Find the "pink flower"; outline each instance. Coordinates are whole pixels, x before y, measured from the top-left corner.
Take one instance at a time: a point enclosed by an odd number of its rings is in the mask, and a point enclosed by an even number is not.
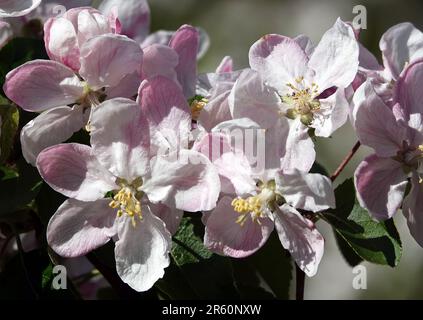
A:
[[[264,36],[253,45],[250,50],[250,65],[252,70],[247,71],[238,80],[233,91],[231,110],[234,118],[240,118],[247,117],[258,123],[263,128],[271,128],[282,115],[301,122],[307,131],[306,126],[314,129],[317,136],[327,137],[346,122],[348,115],[348,103],[345,97],[345,90],[353,81],[357,73],[359,49],[352,27],[338,19],[332,28],[324,34],[319,44],[314,48],[310,45],[310,41],[304,37],[294,39],[274,34]]]
[[[423,245],[423,220],[421,199],[423,193],[421,176],[422,172],[423,132],[423,118],[420,85],[423,80],[423,61],[417,61],[402,72],[395,87],[393,107],[388,106],[378,94],[369,79],[358,89],[354,97],[355,103],[355,108],[353,113],[358,137],[362,143],[373,148],[376,153],[366,158],[355,171],[355,183],[360,204],[370,212],[377,219],[384,220],[392,217],[402,205],[403,213],[406,217],[411,234],[422,247]],[[406,188],[411,175],[411,192],[404,198]]]
[[[231,148],[228,137],[223,135],[213,133],[206,136],[193,147],[209,156],[215,152],[216,148],[222,152],[211,158],[221,177],[222,189],[222,197],[214,210],[205,214],[203,220],[206,226],[204,242],[209,249],[217,253],[237,258],[249,256],[262,247],[275,227],[283,247],[289,251],[299,266],[307,275],[312,276],[316,273],[318,265],[322,257],[324,248],[324,240],[311,221],[301,215],[296,208],[316,212],[321,211],[334,206],[335,202],[332,186],[329,179],[319,174],[309,174],[296,169],[276,170],[272,166],[267,170],[256,172],[249,162],[248,158],[239,150]]]
[[[37,6],[39,6],[41,2],[41,0],[0,0],[0,18],[12,17],[16,17],[23,16],[29,13],[34,10]]]
[[[171,247],[171,232],[176,232],[183,210],[188,211],[212,210],[215,206],[220,189],[219,176],[214,168],[206,157],[197,152],[184,149],[164,155],[156,155],[150,147],[150,130],[157,132],[168,124],[167,114],[177,114],[174,109],[187,108],[186,101],[182,100],[185,105],[177,105],[178,101],[174,98],[180,90],[176,84],[164,77],[157,77],[150,80],[146,80],[141,84],[139,104],[127,99],[120,98],[107,101],[93,111],[92,118],[91,147],[77,144],[64,144],[55,146],[42,151],[37,159],[37,166],[43,179],[55,190],[69,197],[51,219],[47,229],[47,238],[50,246],[60,255],[66,257],[75,257],[80,256],[106,243],[112,238],[116,241],[115,252],[117,271],[122,280],[138,291],[146,291],[164,274],[164,270],[169,264],[168,254]],[[113,199],[106,199],[104,195],[113,193]],[[194,164],[184,159],[195,159]]]
[[[129,98],[135,96],[141,80],[143,54],[142,50],[136,42],[124,36],[110,33],[111,27],[102,15],[93,9],[78,9],[69,10],[64,17],[51,19],[46,25],[46,47],[51,57],[58,61],[44,60],[30,61],[8,73],[5,80],[4,91],[9,98],[25,110],[35,112],[45,111],[22,129],[21,138],[23,153],[27,161],[33,164],[39,152],[49,146],[65,141],[87,124],[91,107],[98,105],[101,100],[117,97],[125,97]]]

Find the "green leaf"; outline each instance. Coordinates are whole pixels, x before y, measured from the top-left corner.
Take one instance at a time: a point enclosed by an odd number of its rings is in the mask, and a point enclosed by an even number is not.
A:
[[[2,103],[0,98],[0,127],[1,131],[0,140],[0,163],[2,163],[9,158],[10,155],[13,148],[19,124],[19,113],[18,109],[14,106]]]
[[[36,168],[31,166],[22,159],[17,162],[17,170],[18,176],[7,179],[2,179],[0,182],[0,218],[3,219],[8,217],[16,211],[26,208],[34,200],[38,193],[42,184],[41,179]]]
[[[54,276],[53,273],[53,264],[50,262],[44,270],[43,269],[42,276],[42,281],[41,285],[42,289],[46,289],[49,288],[52,282]]]
[[[289,299],[290,284],[292,280],[292,266],[291,259],[288,252],[283,248],[275,231],[263,247],[251,256],[243,259],[231,259],[234,266],[234,276],[237,282],[237,286],[242,298],[263,299],[267,297],[257,289],[263,288],[263,283],[272,290],[273,296],[278,299]]]
[[[165,288],[166,282],[166,276],[163,280],[159,288],[172,298],[178,295],[178,292],[172,292],[170,289],[175,287],[175,283],[181,283],[178,287],[185,286],[189,288],[185,293],[194,295],[189,298],[196,299],[222,299],[227,298],[238,299],[239,295],[234,285],[233,272],[231,262],[229,258],[224,257],[213,254],[203,245],[202,234],[204,228],[201,221],[201,214],[197,213],[182,219],[180,227],[174,238],[171,255],[174,265],[180,272],[173,270],[173,275],[168,272],[167,277],[169,285]],[[180,279],[175,279],[175,277],[183,277]],[[180,290],[177,286],[175,290]]]
[[[323,219],[332,225],[337,236],[337,241],[340,249],[348,263],[353,266],[358,264],[363,260],[378,264],[394,267],[399,263],[402,253],[402,246],[399,235],[392,219],[382,222],[375,221],[365,209],[361,208],[356,199],[354,185],[352,179],[348,179],[335,190],[337,208],[320,214]]]

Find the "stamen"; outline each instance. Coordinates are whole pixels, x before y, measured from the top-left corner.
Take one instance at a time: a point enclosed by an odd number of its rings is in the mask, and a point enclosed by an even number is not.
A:
[[[122,217],[125,213],[131,218],[133,226],[136,227],[136,218],[142,219],[142,211],[140,202],[135,195],[135,193],[130,189],[132,188],[124,187],[113,197],[113,200],[108,204],[111,208],[115,209],[120,208],[117,212],[117,217]]]
[[[199,99],[195,99],[190,103],[192,119],[197,120],[198,120],[199,117],[201,112],[207,104],[209,99],[203,98]]]

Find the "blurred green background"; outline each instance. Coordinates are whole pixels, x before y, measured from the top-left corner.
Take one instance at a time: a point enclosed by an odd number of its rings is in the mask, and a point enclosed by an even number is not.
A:
[[[149,0],[152,13],[152,30],[164,29],[173,30],[182,24],[187,23],[203,27],[208,33],[211,39],[211,46],[207,54],[200,62],[200,71],[205,72],[213,71],[224,56],[229,55],[233,57],[236,68],[248,67],[248,49],[261,36],[268,33],[277,33],[293,37],[300,34],[308,35],[316,44],[327,29],[340,17],[345,21],[350,21],[354,18],[353,7],[357,5],[364,5],[367,10],[367,29],[361,33],[362,42],[379,58],[378,45],[381,35],[390,27],[401,22],[409,21],[419,28],[423,28],[423,1],[369,0],[358,1],[344,0],[340,1],[332,0],[317,1],[307,0],[288,1],[283,0]],[[368,281],[366,290],[356,290],[351,286],[355,275],[346,263],[337,249],[334,237],[329,227],[325,224],[318,225],[326,239],[326,250],[317,275],[306,280],[305,299],[423,299],[423,286],[420,280],[423,275],[423,249],[418,246],[409,234],[404,218],[399,213],[395,219],[403,241],[403,257],[398,267],[394,269],[365,263]],[[356,137],[349,124],[343,128],[337,131],[332,138],[317,142],[318,161],[332,173],[356,141]],[[363,147],[339,178],[338,183],[351,176],[360,160],[371,151]]]

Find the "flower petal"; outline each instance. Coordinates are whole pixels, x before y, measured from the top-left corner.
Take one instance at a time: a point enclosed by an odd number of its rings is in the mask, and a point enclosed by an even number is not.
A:
[[[281,171],[276,176],[277,191],[283,196],[288,204],[292,207],[314,212],[318,212],[330,208],[335,208],[335,198],[332,183],[329,178],[319,174],[314,174],[302,172],[298,170],[293,170],[289,171]]]
[[[37,167],[42,177],[54,190],[63,194],[68,197],[83,201],[93,201],[103,198],[107,192],[117,188],[114,182],[114,178],[107,170],[102,167],[98,161],[92,154],[92,149],[85,145],[71,143],[57,145],[44,150],[40,153],[37,159]]]
[[[80,74],[88,83],[92,89],[97,90],[103,87],[110,87],[117,86],[122,79],[135,71],[141,74],[143,52],[139,45],[134,41],[124,36],[112,34],[106,34],[91,39],[84,44],[81,49],[81,65]]]
[[[358,137],[361,143],[374,149],[376,153],[381,157],[388,157],[395,156],[402,147],[403,141],[407,140],[407,129],[397,121],[391,108],[388,107],[376,93],[370,81],[367,81],[359,87],[355,94],[353,99],[354,109],[353,111],[355,119],[354,123]]]
[[[271,34],[263,37],[250,47],[249,58],[251,68],[259,72],[265,82],[276,90],[282,96],[292,91],[286,84],[293,83],[297,78],[304,77],[307,81],[312,75],[312,71],[307,67],[308,57],[295,40],[279,35]]]
[[[107,199],[102,199],[92,202],[84,202],[73,199],[67,199],[58,209],[49,222],[47,229],[47,241],[51,248],[59,255],[65,257],[75,257],[82,256],[99,247],[107,243],[116,233],[114,226],[114,222],[116,218],[116,212],[107,204],[111,201]]]
[[[5,84],[3,89],[8,98],[27,111],[33,111],[37,112],[60,106],[74,103],[82,97],[84,86],[71,69],[55,61],[43,60],[35,60],[26,63],[19,67],[9,72],[6,76]]]
[[[142,68],[142,78],[145,79],[160,75],[164,76],[177,82],[177,75],[175,69],[178,64],[179,59],[178,55],[175,50],[166,45],[157,44],[153,44],[144,48],[144,56]]]
[[[100,106],[93,109],[90,122],[91,132],[91,143],[94,153],[101,164],[116,176],[122,178],[126,179],[130,182],[139,177],[144,175],[148,169],[149,157],[149,149],[150,141],[148,124],[138,104],[134,101],[122,98],[117,98],[103,102]]]
[[[242,258],[251,255],[263,246],[269,237],[274,227],[273,222],[268,218],[259,218],[255,223],[249,216],[242,226],[236,222],[239,215],[234,210],[231,204],[231,198],[225,197],[219,201],[217,206],[208,217],[205,230],[204,243],[208,249],[219,254],[237,258]]]
[[[168,45],[177,52],[179,56],[178,66],[175,68],[177,73],[178,79],[183,89],[184,94],[186,98],[190,98],[194,96],[197,76],[197,55],[199,44],[199,31],[195,28],[189,25],[184,25],[178,29],[172,37]]]
[[[233,59],[229,56],[225,56],[220,63],[216,70],[216,73],[220,74],[221,73],[226,73],[233,72]]]
[[[80,68],[80,64],[79,60],[80,54],[77,34],[72,22],[62,17],[57,18],[52,18],[47,21],[44,26],[44,40],[47,52],[50,58],[51,59],[62,63],[77,72]]]
[[[169,255],[171,247],[171,236],[163,221],[153,215],[146,205],[142,208],[144,217],[141,221],[137,221],[135,227],[129,218],[123,217],[118,221],[118,235],[119,239],[115,245],[116,270],[123,282],[127,283],[130,287],[137,291],[146,291],[150,289],[158,279],[162,278],[164,274],[164,269],[169,266],[170,262]]]
[[[151,136],[155,145],[161,148],[164,154],[170,148],[177,148],[181,143],[182,138],[187,142],[189,133],[191,129],[191,116],[188,104],[179,86],[171,80],[162,76],[157,76],[151,79],[144,80],[141,85],[139,91],[138,101],[149,123]]]
[[[149,33],[150,21],[150,11],[148,3],[146,0],[128,0],[124,1],[116,0],[103,0],[99,6],[99,10],[106,14],[110,14],[113,10],[117,9],[117,15],[122,24],[122,28],[121,33],[133,39],[139,43],[141,43]]]
[[[376,219],[383,220],[391,218],[401,206],[407,183],[407,176],[404,172],[401,163],[389,158],[381,158],[375,155],[372,155],[364,159],[357,168],[355,174],[355,184],[357,192],[357,197],[362,207],[367,209]]]
[[[63,107],[59,107],[48,110],[41,114],[24,126],[21,132],[21,137],[22,152],[27,162],[33,165],[35,165],[38,154],[44,149],[46,148],[63,142],[70,138],[73,134],[81,129],[85,125],[86,121],[82,108],[78,106],[72,108],[65,106]]]
[[[320,99],[320,110],[314,113],[314,118],[311,127],[315,128],[315,132],[316,136],[325,137],[330,137],[337,129],[341,127],[347,122],[349,113],[349,105],[347,100],[345,96],[345,88],[339,88],[334,94],[325,99]]]
[[[423,184],[419,182],[420,178],[417,174],[413,174],[412,179],[412,187],[410,192],[407,196],[404,201],[403,208],[403,213],[407,220],[407,223],[411,234],[418,244],[423,247],[423,217],[422,213],[423,205]]]
[[[379,46],[382,52],[384,63],[391,73],[391,74],[394,79],[398,79],[403,70],[407,64],[412,63],[423,57],[423,33],[412,24],[408,22],[404,23],[401,23],[394,26],[387,30],[381,38]]]
[[[285,204],[275,211],[275,225],[278,235],[283,247],[289,251],[299,267],[310,277],[314,276],[317,272],[318,266],[324,253],[324,240],[322,236],[311,221],[301,216],[301,215],[298,211],[286,204]]]
[[[257,123],[263,128],[267,129],[275,125],[279,117],[279,106],[281,101],[277,93],[265,86],[264,82],[259,73],[250,69],[243,71],[234,86],[229,97],[229,104],[232,116],[234,119],[241,118],[249,118]]]
[[[173,236],[177,231],[178,229],[183,216],[183,211],[181,210],[176,209],[172,209],[162,204],[154,204],[150,202],[148,205],[152,213],[159,218],[165,223],[167,231],[168,230]]]
[[[13,36],[13,32],[12,28],[10,24],[4,21],[0,21],[0,49],[2,49],[9,41]]]
[[[203,154],[190,150],[180,150],[179,153],[175,152],[165,156],[156,156],[152,161],[152,166],[150,174],[145,180],[141,190],[145,192],[152,203],[162,203],[171,208],[192,212],[212,210],[216,205],[220,190],[220,181],[217,171],[211,163]]]
[[[32,11],[41,4],[41,0],[0,0],[0,18],[17,17],[26,15]]]
[[[354,79],[358,71],[359,59],[359,47],[354,32],[353,28],[349,25],[338,19],[332,28],[325,33],[310,58],[309,67],[316,72],[315,81],[319,87],[320,92],[332,87],[337,87],[346,88]]]
[[[84,43],[93,38],[105,34],[112,33],[112,29],[110,26],[108,18],[99,12],[87,9],[81,11],[78,15],[77,23],[78,37],[78,42],[81,47]]]

